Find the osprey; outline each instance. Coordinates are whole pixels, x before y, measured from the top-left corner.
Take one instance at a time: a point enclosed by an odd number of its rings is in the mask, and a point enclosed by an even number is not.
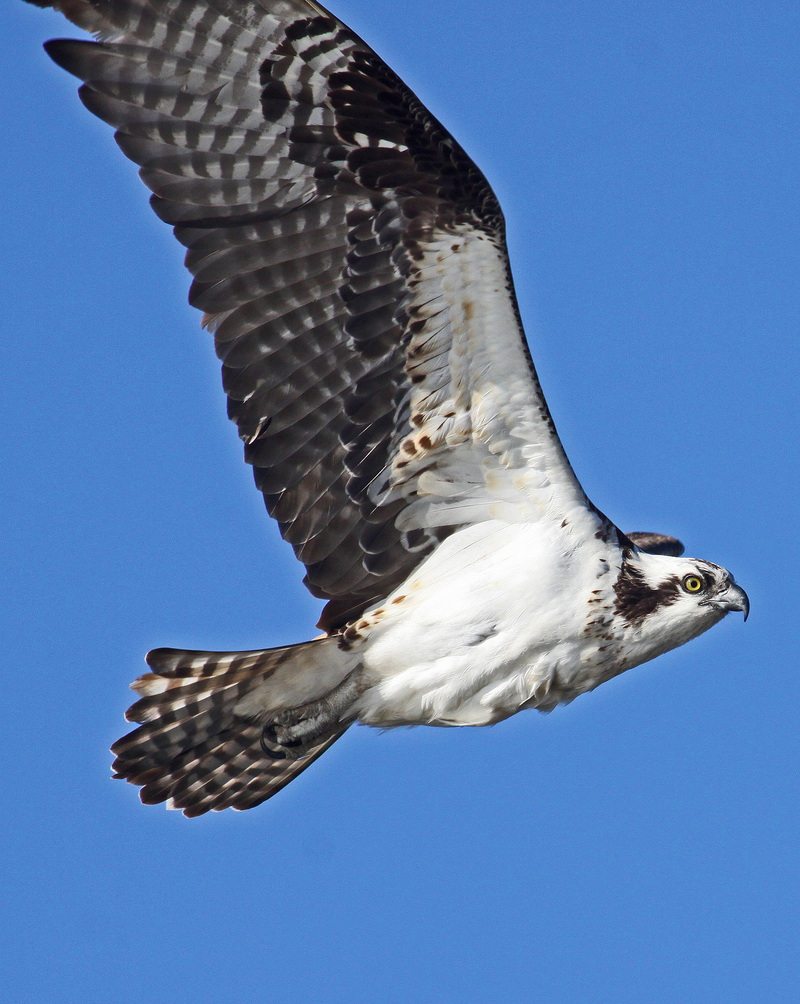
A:
[[[459,145],[367,44],[314,0],[31,0],[58,9],[101,41],[56,40],[45,46],[55,62],[84,81],[79,94],[89,110],[113,126],[122,152],[139,164],[157,215],[173,227],[194,278],[190,298],[215,336],[229,408],[268,510],[306,568],[310,592],[326,601],[317,639],[285,648],[227,653],[158,649],[146,656],[151,670],[132,685],[141,696],[126,715],[141,726],[114,745],[116,776],[140,785],[144,803],[165,802],[189,815],[257,805],[289,782],[356,722],[383,728],[405,725],[474,726],[494,724],[523,709],[549,710],[706,631],[733,609],[748,614],[748,597],[723,567],[686,557],[678,540],[659,534],[624,534],[587,499],[559,441],[523,335],[506,252],[502,213],[489,184]]]

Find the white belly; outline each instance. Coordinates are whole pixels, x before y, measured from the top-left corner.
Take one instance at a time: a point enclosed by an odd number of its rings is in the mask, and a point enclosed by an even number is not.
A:
[[[587,633],[587,603],[594,590],[608,589],[610,570],[603,547],[591,537],[576,532],[573,548],[566,550],[564,533],[543,533],[541,526],[492,522],[470,527],[449,537],[402,588],[370,615],[360,655],[373,686],[359,699],[358,718],[366,724],[382,727],[404,724],[485,725],[499,721],[526,706],[551,707],[597,685],[605,676],[611,650]]]

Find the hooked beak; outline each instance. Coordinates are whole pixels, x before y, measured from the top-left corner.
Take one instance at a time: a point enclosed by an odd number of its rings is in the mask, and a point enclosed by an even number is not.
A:
[[[717,601],[719,606],[726,611],[741,611],[744,615],[744,621],[748,618],[750,607],[749,599],[745,591],[739,586],[732,582],[729,587],[718,597]]]

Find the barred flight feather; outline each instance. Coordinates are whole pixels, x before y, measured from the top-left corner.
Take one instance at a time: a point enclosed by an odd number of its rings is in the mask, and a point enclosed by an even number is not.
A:
[[[433,442],[453,405],[485,392],[483,366],[452,371],[452,361],[468,355],[457,320],[460,296],[477,270],[497,276],[497,318],[489,323],[497,352],[523,360],[522,389],[516,404],[537,419],[546,410],[521,333],[505,256],[502,214],[485,179],[456,142],[366,44],[319,5],[303,1],[114,0],[57,2],[53,5],[107,42],[55,41],[47,47],[54,60],[85,81],[80,94],[87,107],[117,128],[117,141],[153,192],[153,207],[187,247],[186,263],[195,276],[190,296],[215,334],[230,409],[265,501],[307,569],[306,581],[313,594],[329,601],[319,625],[328,631],[339,629],[406,578],[443,537],[485,509],[460,506],[458,484],[452,484],[450,516],[439,501],[435,519],[425,522],[426,496],[418,472],[441,463],[441,450],[416,447],[416,463],[396,463],[415,428]],[[446,448],[466,465],[517,466],[520,456],[488,450],[478,429],[467,430]],[[412,545],[396,524],[398,505],[414,505],[423,537]],[[553,431],[545,450],[561,463],[567,493],[581,494]],[[383,528],[365,536],[365,521]]]

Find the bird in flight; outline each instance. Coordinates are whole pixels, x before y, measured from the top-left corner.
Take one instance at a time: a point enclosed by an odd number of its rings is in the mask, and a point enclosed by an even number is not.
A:
[[[703,633],[732,610],[748,614],[748,598],[727,570],[707,561],[684,557],[681,542],[664,534],[623,533],[587,499],[558,438],[522,331],[505,244],[503,215],[488,182],[455,140],[365,42],[314,0],[29,0],[59,10],[98,40],[55,40],[45,46],[54,61],[84,82],[78,93],[89,110],[112,126],[121,151],[138,164],[155,213],[173,228],[193,277],[190,298],[215,338],[229,410],[269,512],[306,569],[305,584],[325,605],[317,639],[290,646],[242,653],[156,649],[146,657],[151,670],[131,685],[140,697],[126,715],[140,726],[114,744],[116,776],[140,786],[143,803],[165,802],[188,815],[257,805],[286,785],[356,722],[381,728],[413,725],[478,726],[494,724],[524,709],[550,710]]]

